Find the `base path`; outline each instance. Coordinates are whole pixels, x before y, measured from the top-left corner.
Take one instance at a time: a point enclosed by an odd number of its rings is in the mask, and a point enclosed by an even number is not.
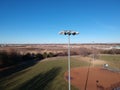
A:
[[[92,67],[88,68],[89,67],[81,67],[79,68],[75,68],[71,69],[71,84],[76,87],[80,89],[81,90],[112,90],[114,88],[120,87],[120,73],[116,72],[114,72],[98,67],[94,67],[96,68]],[[66,72],[65,75],[64,74],[66,81],[68,77],[68,72]]]

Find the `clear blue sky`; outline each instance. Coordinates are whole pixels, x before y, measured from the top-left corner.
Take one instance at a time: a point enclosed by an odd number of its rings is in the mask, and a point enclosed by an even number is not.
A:
[[[67,37],[65,36],[59,35],[58,32],[65,29],[66,30],[74,30],[80,32],[80,34],[76,36],[71,36],[71,43],[90,43],[93,41],[97,43],[120,43],[120,0],[0,0],[0,43],[67,43]]]

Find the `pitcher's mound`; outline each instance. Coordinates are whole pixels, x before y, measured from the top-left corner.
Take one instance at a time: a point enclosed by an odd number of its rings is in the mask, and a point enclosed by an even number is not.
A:
[[[90,68],[89,70],[89,74],[88,72],[88,68],[86,67],[82,67],[78,68],[75,68],[71,69],[71,81],[72,85],[80,89],[81,90],[85,90],[85,86],[86,86],[86,90],[112,90],[114,88],[119,88],[120,86],[120,73],[114,72],[101,68]],[[65,79],[68,80],[68,72],[66,72],[65,75]],[[88,81],[87,78],[87,74],[88,76]]]

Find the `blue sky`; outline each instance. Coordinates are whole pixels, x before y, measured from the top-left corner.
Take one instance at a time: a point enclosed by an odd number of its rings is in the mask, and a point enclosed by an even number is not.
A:
[[[80,34],[76,36],[71,36],[71,43],[90,43],[93,41],[97,43],[120,43],[120,0],[0,0],[0,43],[67,43],[67,37],[65,36],[59,35],[58,32],[64,30],[74,30],[80,32]]]

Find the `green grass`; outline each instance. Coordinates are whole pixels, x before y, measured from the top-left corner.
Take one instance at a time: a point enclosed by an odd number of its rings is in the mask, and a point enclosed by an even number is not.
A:
[[[64,74],[67,70],[67,57],[56,57],[54,58],[49,58],[48,60],[44,61],[44,60],[39,62],[35,65],[28,68],[19,72],[15,73],[14,74],[0,80],[0,90],[67,90],[68,88],[68,81],[67,83],[64,79]],[[80,59],[82,58],[77,57],[77,59],[74,57],[72,57],[71,60],[71,67],[74,67],[87,66],[88,64],[89,63],[83,60]],[[76,88],[72,86],[72,90],[77,90]]]
[[[120,55],[113,55],[108,54],[104,55],[101,55],[100,58],[101,59],[105,61],[112,67],[118,69],[120,69]]]

